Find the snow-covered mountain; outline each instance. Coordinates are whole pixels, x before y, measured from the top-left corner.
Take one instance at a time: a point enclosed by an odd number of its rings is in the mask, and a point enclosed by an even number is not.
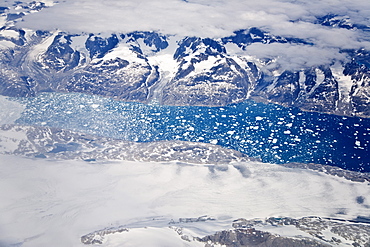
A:
[[[353,116],[369,117],[369,52],[364,49],[344,49],[340,51],[346,58],[342,62],[334,59],[330,62],[324,61],[315,65],[290,66],[279,64],[279,55],[267,57],[255,55],[250,45],[258,45],[269,50],[276,45],[291,45],[291,47],[312,47],[313,43],[309,40],[287,36],[279,36],[255,27],[249,27],[235,31],[233,35],[221,38],[205,38],[201,37],[172,35],[150,31],[139,31],[128,33],[97,34],[69,33],[62,30],[48,31],[16,28],[14,23],[20,22],[24,16],[48,6],[40,2],[34,2],[28,6],[19,7],[20,4],[2,8],[3,26],[0,32],[1,66],[1,77],[0,94],[8,96],[33,96],[46,91],[69,92],[80,92],[110,97],[121,100],[147,103],[155,101],[171,105],[198,105],[217,106],[241,102],[247,99],[298,107],[305,110]],[[360,29],[364,32],[369,32],[369,26],[353,24],[346,16],[329,15],[316,18],[315,23],[329,28]]]

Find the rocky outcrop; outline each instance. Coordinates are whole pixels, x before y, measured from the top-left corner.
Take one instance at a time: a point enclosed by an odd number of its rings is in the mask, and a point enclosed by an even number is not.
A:
[[[361,223],[357,221],[348,221],[337,219],[315,217],[291,218],[285,217],[247,220],[243,218],[232,221],[232,229],[216,231],[215,233],[204,236],[194,236],[194,232],[190,230],[193,226],[199,231],[201,226],[210,231],[211,227],[215,227],[213,223],[221,223],[214,219],[205,216],[195,218],[190,218],[188,221],[181,218],[176,222],[172,220],[166,225],[165,219],[161,218],[157,219],[153,217],[151,221],[155,221],[156,227],[150,226],[148,219],[140,221],[139,228],[136,224],[115,227],[111,227],[89,233],[81,237],[81,242],[87,245],[94,244],[103,244],[112,236],[116,234],[121,236],[124,239],[125,234],[140,228],[144,228],[148,231],[154,230],[153,233],[159,233],[158,228],[168,228],[176,232],[179,238],[179,243],[186,241],[186,246],[198,246],[203,243],[205,247],[223,246],[230,247],[284,247],[295,246],[314,247],[345,246],[366,247],[370,246],[370,226],[366,223]],[[144,221],[149,225],[142,227]],[[200,220],[203,225],[199,225]]]
[[[0,154],[12,154],[30,157],[68,159],[73,159],[89,161],[116,160],[141,161],[175,161],[199,164],[222,164],[229,163],[233,161],[240,161],[255,160],[237,151],[206,143],[198,143],[178,141],[143,142],[139,143],[96,136],[65,130],[43,127],[20,126],[14,125],[2,125],[0,128]]]
[[[198,241],[208,243],[204,246],[208,247],[212,247],[218,245],[229,247],[250,247],[254,246],[259,247],[286,247],[290,246],[313,247],[329,247],[330,245],[321,243],[315,240],[309,239],[302,239],[282,237],[271,233],[257,230],[253,228],[247,229],[241,229],[229,230],[218,232],[216,234],[197,239]]]

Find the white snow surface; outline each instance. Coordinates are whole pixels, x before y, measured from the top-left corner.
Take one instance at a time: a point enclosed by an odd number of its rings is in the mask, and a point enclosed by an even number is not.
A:
[[[148,59],[151,65],[158,66],[160,71],[162,75],[164,74],[168,76],[167,80],[168,80],[175,76],[175,75],[178,70],[178,63],[173,57],[173,55],[178,47],[178,43],[180,38],[175,36],[170,36],[167,41],[168,41],[169,46],[167,48],[160,51],[156,53],[153,53],[146,45],[142,43],[140,47],[143,49],[143,53],[147,55],[148,55]]]
[[[254,162],[217,166],[211,170],[209,166],[187,164],[175,162],[160,163],[150,162],[113,162],[91,163],[80,161],[33,159],[12,156],[0,155],[0,246],[86,246],[80,242],[80,236],[109,227],[127,226],[130,231],[106,236],[102,246],[179,246],[199,246],[197,242],[188,243],[170,228],[168,222],[172,219],[210,215],[215,221],[190,223],[187,228],[193,236],[202,236],[225,229],[226,224],[231,226],[232,220],[239,218],[262,218],[275,216],[300,217],[314,215],[325,217],[334,217],[339,211],[347,213],[336,217],[352,219],[360,215],[368,215],[370,210],[355,202],[358,196],[370,197],[370,188],[367,183],[357,183],[337,177],[307,170],[285,168],[277,165]]]
[[[0,107],[1,105],[0,112],[0,125],[5,124],[11,124],[15,122],[21,115],[25,108],[25,106],[17,102],[9,100],[8,97],[0,95]]]
[[[126,44],[122,43],[121,42],[118,46],[108,53],[102,58],[105,60],[110,60],[114,59],[118,57],[133,63],[144,64],[145,60],[138,58],[137,54],[135,53],[131,50],[129,48]]]
[[[341,95],[342,98],[347,102],[351,101],[350,100],[350,93],[352,89],[353,84],[354,84],[352,80],[350,75],[347,75],[347,76],[343,74],[343,70],[344,70],[343,66],[338,63],[335,63],[331,68],[333,74],[337,80],[338,82],[339,91]]]

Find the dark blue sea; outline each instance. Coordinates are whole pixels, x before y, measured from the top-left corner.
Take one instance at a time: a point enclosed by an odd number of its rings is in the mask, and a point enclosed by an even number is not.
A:
[[[67,129],[109,137],[140,142],[147,142],[163,140],[177,140],[210,143],[237,150],[252,157],[260,158],[263,162],[274,163],[286,163],[290,162],[313,163],[332,165],[346,169],[364,172],[370,172],[370,154],[369,150],[370,134],[370,119],[366,119],[354,117],[346,117],[302,111],[296,108],[288,108],[272,104],[257,103],[252,101],[221,107],[180,106],[148,105],[137,103],[127,103],[90,95],[75,94],[45,93],[35,98],[21,98],[16,100],[26,105],[26,109],[17,123],[22,124],[55,127]]]

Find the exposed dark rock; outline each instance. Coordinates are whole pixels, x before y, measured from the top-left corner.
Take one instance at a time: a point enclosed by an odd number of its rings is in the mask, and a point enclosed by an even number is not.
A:
[[[166,36],[164,36],[154,32],[135,32],[127,34],[128,37],[131,37],[132,40],[129,41],[135,41],[139,39],[143,39],[143,41],[147,46],[152,47],[155,52],[157,52],[159,51],[167,48],[169,44],[168,44]]]
[[[351,93],[351,101],[353,108],[354,115],[362,117],[366,117],[370,115],[369,102],[370,104],[370,63],[369,65],[370,57],[370,53],[366,51],[365,54],[360,54],[358,59],[354,58],[350,63],[346,64],[345,71],[344,69],[344,74],[351,76],[353,83],[352,89],[350,95]]]
[[[201,238],[197,238],[198,241],[205,242],[210,246],[217,244],[233,247],[240,246],[262,246],[266,247],[285,246],[334,246],[342,244],[343,240],[351,242],[353,246],[365,246],[369,243],[370,235],[370,229],[369,225],[360,224],[338,219],[332,219],[316,217],[307,217],[296,219],[286,217],[276,218],[272,217],[264,220],[247,220],[242,218],[234,221],[232,225],[235,229],[231,230],[221,231],[211,235]],[[283,228],[287,226],[293,226],[299,231],[303,233],[307,233],[313,237],[294,236],[290,237],[286,237],[255,229],[258,226],[261,230],[266,226],[272,226],[278,228]],[[331,232],[332,237],[325,237],[322,231],[327,231]]]
[[[70,46],[72,42],[71,35],[67,35],[59,34],[54,39],[54,40],[44,55],[41,57],[42,61],[42,65],[41,65],[44,69],[48,69],[54,72],[65,72],[74,68],[79,65],[80,61],[80,56],[81,56],[79,52],[74,50]]]
[[[223,245],[229,247],[250,247],[254,246],[263,247],[293,247],[297,246],[318,247],[328,247],[332,245],[330,245],[321,243],[317,241],[311,239],[305,238],[300,239],[296,238],[291,238],[283,237],[266,232],[257,230],[253,228],[249,228],[247,229],[239,229],[217,232],[216,234],[197,239],[198,241],[208,243],[208,247],[215,246],[212,244],[218,244]]]
[[[209,229],[207,225],[207,216],[203,216],[196,218],[180,218],[184,219],[177,222],[172,220],[168,223],[170,228],[176,232],[181,240],[190,243],[195,242],[199,242],[203,243],[205,247],[221,246],[232,247],[251,247],[255,246],[262,247],[294,247],[298,246],[313,247],[346,246],[369,246],[370,240],[370,228],[368,223],[359,223],[355,221],[348,221],[339,219],[323,218],[313,216],[296,219],[287,217],[256,219],[249,220],[242,218],[233,221],[232,225],[233,229],[225,230],[221,230],[209,235],[200,237],[184,234],[185,230],[195,226],[199,230],[200,225]],[[81,242],[85,244],[102,244],[107,236],[119,233],[127,232],[138,227],[131,228],[127,226],[111,227],[85,235],[81,237]],[[270,232],[273,229],[279,229],[283,232],[284,236]],[[149,224],[145,228],[150,226],[150,221],[145,221]],[[203,221],[201,225],[197,223]],[[292,228],[296,229],[292,231]]]
[[[116,35],[112,33],[111,37],[107,38],[103,38],[95,35],[94,34],[90,34],[89,38],[86,40],[85,45],[86,49],[88,50],[90,54],[90,58],[103,58],[105,54],[115,47],[118,43],[119,41]]]

